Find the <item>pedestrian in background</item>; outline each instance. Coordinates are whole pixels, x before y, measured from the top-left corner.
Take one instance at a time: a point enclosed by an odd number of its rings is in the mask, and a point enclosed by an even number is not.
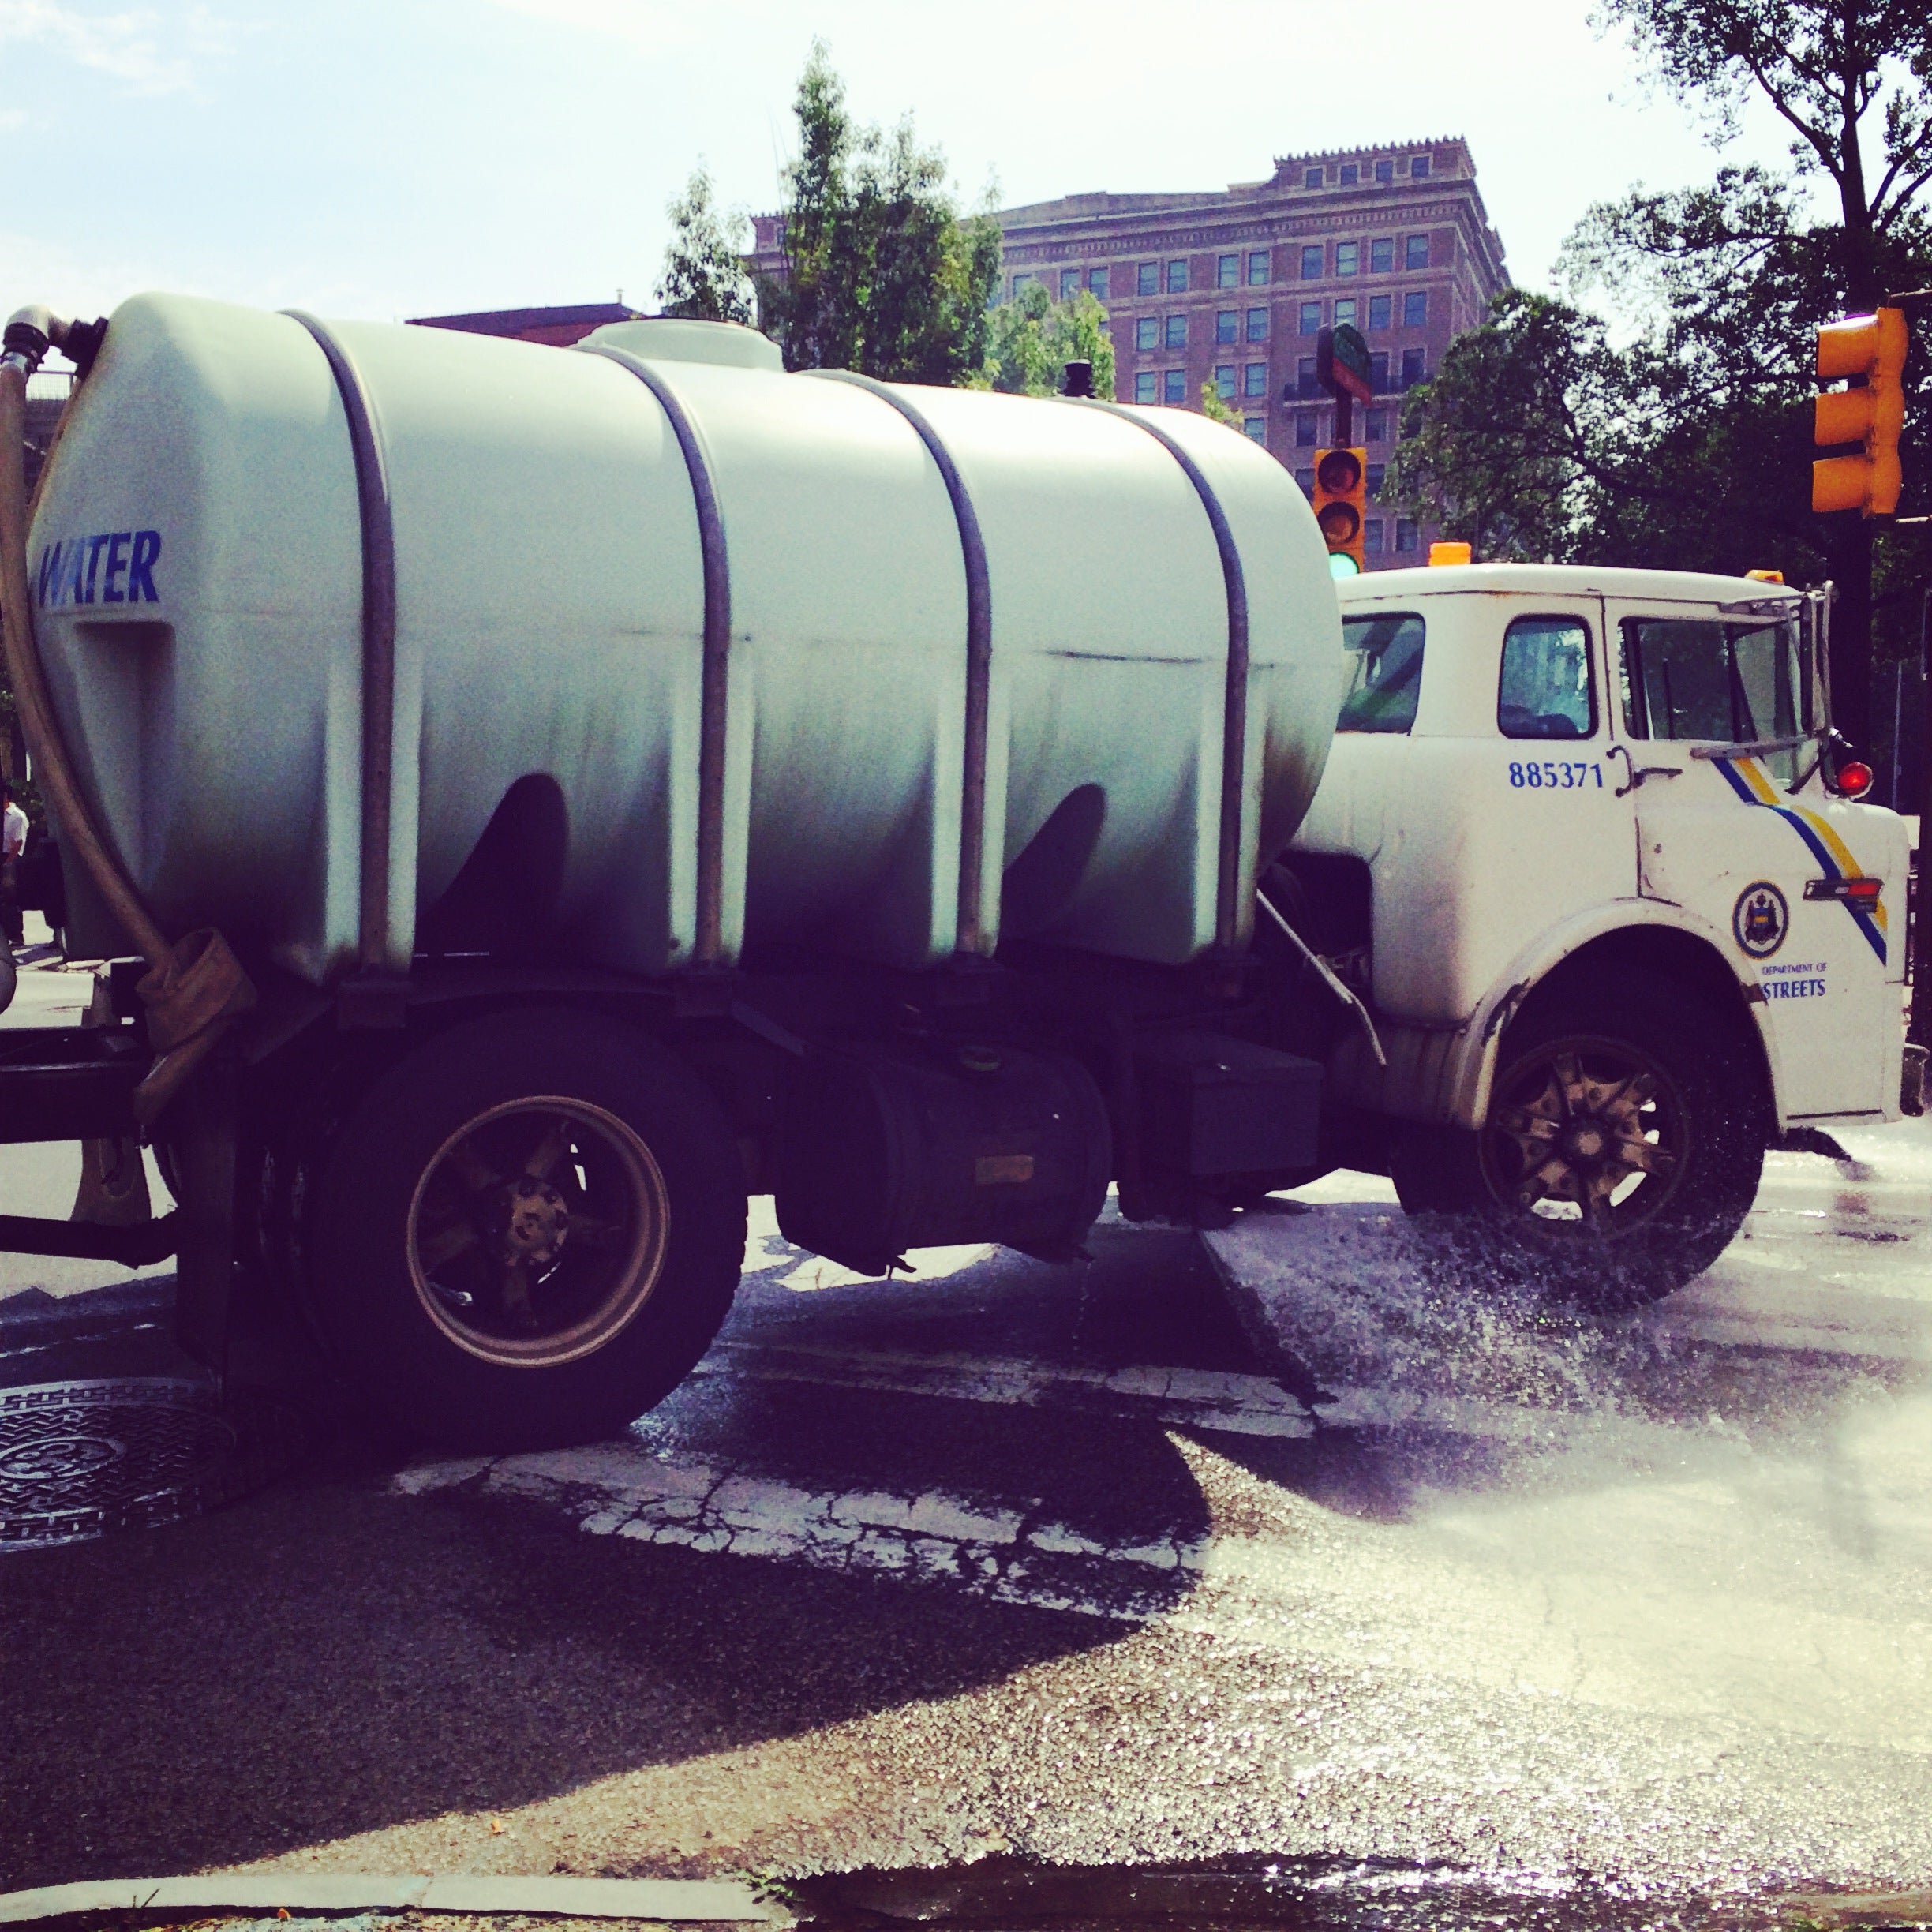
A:
[[[14,801],[9,783],[0,779],[0,928],[9,948],[18,949],[24,945],[23,913],[19,901],[19,866],[28,829],[28,814]]]

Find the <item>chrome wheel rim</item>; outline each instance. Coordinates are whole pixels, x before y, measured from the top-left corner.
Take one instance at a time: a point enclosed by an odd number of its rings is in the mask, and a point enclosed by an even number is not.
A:
[[[501,1103],[477,1114],[446,1138],[424,1166],[409,1204],[405,1246],[417,1301],[436,1328],[467,1353],[500,1366],[549,1368],[590,1354],[612,1340],[650,1300],[661,1274],[668,1226],[668,1199],[661,1174],[646,1142],[619,1116],[579,1099],[534,1096]]]
[[[1493,1198],[1503,1207],[1530,1216],[1555,1233],[1614,1238],[1654,1220],[1679,1192],[1687,1153],[1688,1118],[1679,1089],[1661,1064],[1625,1042],[1578,1035],[1542,1046],[1511,1066],[1499,1081],[1480,1145],[1484,1181]]]

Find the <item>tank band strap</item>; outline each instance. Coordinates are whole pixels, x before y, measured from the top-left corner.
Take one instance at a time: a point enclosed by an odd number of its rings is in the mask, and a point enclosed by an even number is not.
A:
[[[730,576],[724,525],[710,466],[691,414],[660,368],[612,345],[584,343],[582,348],[620,365],[648,388],[663,410],[680,447],[691,484],[699,533],[703,604],[694,964],[702,968],[724,965],[724,861],[731,628]]]
[[[304,311],[282,312],[304,328],[316,341],[328,362],[346,417],[358,493],[362,565],[361,778],[358,957],[361,972],[376,975],[388,971],[391,942],[390,855],[391,833],[397,609],[395,539],[385,456],[365,381],[350,352],[323,321]]]
[[[947,491],[958,530],[964,567],[967,601],[966,670],[956,953],[977,954],[984,941],[980,912],[983,882],[991,650],[990,578],[986,549],[976,511],[958,467],[935,428],[904,391],[856,372],[826,369],[809,373],[863,388],[898,411],[918,435],[938,467]]]
[[[1061,399],[1072,406],[1101,410],[1135,425],[1162,445],[1187,477],[1208,517],[1224,578],[1228,630],[1216,895],[1216,945],[1222,952],[1232,951],[1237,944],[1240,925],[1241,856],[1245,771],[1249,653],[1249,612],[1241,560],[1228,519],[1212,486],[1193,458],[1170,432],[1139,412],[1118,404],[1091,399]]]

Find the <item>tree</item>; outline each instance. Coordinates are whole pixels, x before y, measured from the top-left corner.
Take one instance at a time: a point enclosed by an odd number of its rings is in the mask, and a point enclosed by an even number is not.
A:
[[[1114,395],[1114,358],[1106,309],[1095,296],[1084,289],[1066,301],[1054,301],[1044,286],[1032,282],[992,313],[990,350],[981,380],[984,385],[1003,392],[1046,397],[1060,393],[1065,364],[1080,359],[1092,364],[1095,396],[1110,401]]]
[[[743,263],[747,224],[743,214],[736,209],[721,214],[714,208],[713,182],[702,163],[692,173],[684,193],[667,207],[673,229],[656,295],[665,314],[692,319],[748,324],[754,321],[753,290]]]
[[[1200,412],[1211,420],[1237,430],[1241,429],[1243,421],[1241,411],[1221,398],[1216,380],[1211,377],[1204,380],[1200,391]]]
[[[1794,133],[1792,170],[1723,167],[1709,186],[1666,194],[1641,190],[1590,210],[1567,243],[1559,267],[1568,301],[1506,295],[1483,327],[1453,346],[1432,384],[1410,394],[1386,492],[1495,553],[1736,571],[1775,563],[1797,581],[1832,577],[1841,586],[1833,647],[1834,706],[1850,736],[1869,736],[1874,526],[1863,518],[1816,519],[1809,511],[1813,331],[1818,324],[1932,279],[1932,230],[1923,202],[1932,174],[1932,13],[1921,0],[1601,0],[1601,22],[1626,31],[1669,88],[1727,140],[1747,98],[1762,97]],[[1902,646],[1920,536],[1889,530],[1878,542],[1878,630],[1888,649]],[[1595,295],[1621,310],[1634,330],[1621,342],[1581,305]],[[1826,219],[1813,212],[1821,186],[1830,204]]]
[[[848,368],[885,380],[945,384],[971,379],[983,367],[990,341],[989,304],[999,275],[999,232],[985,213],[962,221],[939,150],[919,147],[908,117],[887,137],[854,122],[822,43],[814,43],[795,98],[799,155],[785,170],[781,234],[785,266],[782,279],[764,281],[758,291],[761,325],[781,343],[788,369]]]

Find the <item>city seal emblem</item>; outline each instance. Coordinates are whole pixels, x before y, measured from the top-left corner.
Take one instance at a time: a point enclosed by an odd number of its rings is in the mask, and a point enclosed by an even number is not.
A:
[[[1781,890],[1770,882],[1759,881],[1747,886],[1736,899],[1732,917],[1733,934],[1739,948],[1754,960],[1765,959],[1777,953],[1788,931],[1789,915],[1788,903]]]

